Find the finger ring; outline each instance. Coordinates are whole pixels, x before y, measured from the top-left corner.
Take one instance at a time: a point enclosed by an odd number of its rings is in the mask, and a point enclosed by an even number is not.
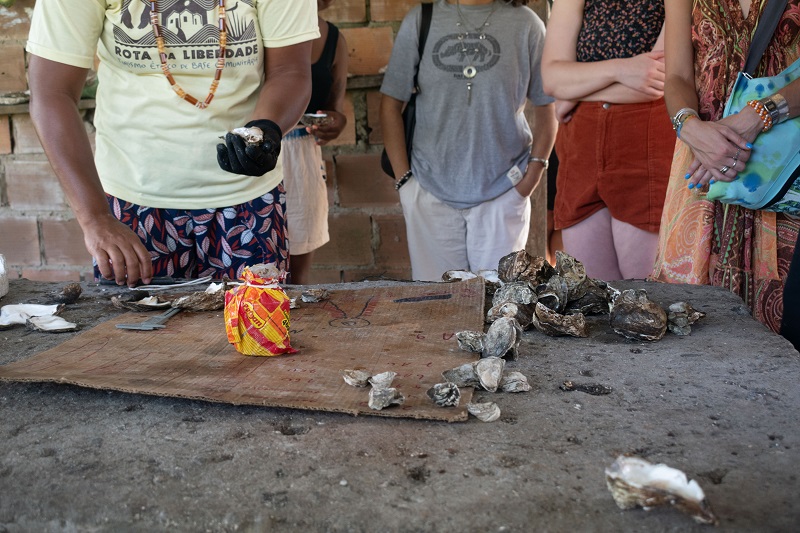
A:
[[[738,160],[738,158],[741,153],[741,148],[738,148],[735,155],[733,157],[734,160]]]
[[[719,171],[724,174],[731,168],[726,165],[726,166],[721,167],[719,170]]]
[[[734,161],[731,167],[733,169],[737,168],[736,167],[736,163],[737,165],[738,160],[734,159]]]

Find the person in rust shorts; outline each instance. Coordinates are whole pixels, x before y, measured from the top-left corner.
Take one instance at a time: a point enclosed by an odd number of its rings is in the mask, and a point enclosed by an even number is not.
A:
[[[554,4],[544,50],[542,72],[546,92],[556,98],[557,114],[560,124],[555,147],[560,161],[554,210],[556,229],[562,229],[565,251],[583,262],[589,276],[608,280],[645,277],[651,272],[657,252],[658,232],[676,138],[662,97],[665,80],[662,37],[664,6],[662,0],[622,1],[624,9],[606,0],[563,0]]]

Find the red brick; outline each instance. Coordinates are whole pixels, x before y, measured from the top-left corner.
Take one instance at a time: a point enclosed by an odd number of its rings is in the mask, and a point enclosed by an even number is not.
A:
[[[378,242],[375,252],[375,263],[376,267],[400,268],[406,268],[410,269],[410,260],[406,235],[406,230],[404,218],[402,214],[396,215],[373,215],[373,220],[374,224],[377,228]]]
[[[0,221],[1,230],[0,235],[0,251],[5,257],[6,263],[10,265],[37,265],[41,264],[38,227],[36,218],[28,217],[3,217]]]
[[[0,93],[23,91],[27,90],[27,82],[25,64],[25,55],[23,45],[19,43],[8,44],[0,45]]]
[[[419,4],[419,0],[371,0],[370,5],[370,13],[372,21],[393,21],[402,20],[409,10],[414,6]]]
[[[353,100],[351,95],[348,93],[345,98],[343,107],[343,111],[347,119],[347,124],[339,136],[327,144],[330,146],[351,145],[356,144],[356,123]]]
[[[406,269],[377,269],[373,268],[359,269],[349,269],[344,271],[344,282],[356,282],[382,280],[397,280],[408,281],[412,280],[411,271],[410,267]]]
[[[81,273],[79,270],[63,269],[36,269],[28,268],[22,270],[22,277],[32,281],[50,282],[81,281]]]
[[[30,18],[29,14],[35,3],[35,0],[16,0],[12,6],[0,8],[0,27],[2,30],[0,33],[0,42],[4,42],[17,41],[21,43],[27,39],[30,27]]]
[[[10,154],[12,150],[11,137],[10,116],[5,115],[0,117],[0,155]]]
[[[367,100],[367,119],[369,135],[368,139],[370,145],[379,144],[383,144],[382,125],[381,127],[380,112],[381,94],[378,90],[367,92],[366,98]]]
[[[399,197],[394,187],[394,181],[380,170],[380,153],[370,153],[372,154],[340,155],[336,157],[336,170],[339,205],[343,207],[374,207],[399,206]]]
[[[83,233],[77,221],[73,220],[45,220],[41,222],[42,232],[42,239],[44,247],[45,265],[73,265],[85,268],[92,263],[92,258],[85,247]]]
[[[338,0],[333,5],[319,14],[325,19],[335,23],[344,22],[366,22],[366,4],[365,0]]]
[[[53,210],[68,210],[68,204],[58,181],[49,163],[43,159],[22,160],[17,159],[6,162],[6,181],[8,200],[11,207],[15,209]]]
[[[391,27],[384,27],[342,28],[342,33],[347,41],[349,54],[349,73],[353,75],[377,75],[385,68],[388,63],[393,43],[393,33]]]
[[[371,238],[372,234],[371,221],[369,215],[361,214],[330,214],[329,219],[329,230],[331,238],[330,242],[320,248],[315,252],[314,263],[321,266],[359,266],[372,264]]]
[[[13,132],[14,146],[14,154],[34,154],[45,153],[42,147],[30,116],[26,114],[19,114],[13,115],[11,120]]]

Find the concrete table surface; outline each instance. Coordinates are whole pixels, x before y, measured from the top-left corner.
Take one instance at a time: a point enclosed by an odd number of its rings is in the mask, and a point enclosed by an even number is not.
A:
[[[35,531],[588,531],[709,531],[675,509],[619,510],[606,487],[603,470],[621,453],[630,453],[683,470],[699,482],[720,519],[719,531],[796,531],[800,522],[800,433],[796,414],[800,405],[800,356],[789,343],[753,320],[739,298],[717,288],[628,281],[613,284],[618,288],[643,288],[662,306],[684,299],[708,314],[686,338],[670,334],[654,343],[629,341],[612,332],[605,318],[593,319],[590,339],[550,338],[536,331],[525,331],[519,359],[507,365],[528,375],[534,390],[518,394],[475,394],[499,404],[503,414],[497,422],[448,423],[230,405],[94,390],[58,384],[0,383],[0,532]],[[58,344],[73,334],[49,335],[18,328],[0,331],[0,365],[20,360]],[[123,289],[84,284],[84,294],[65,316],[87,328],[118,313],[108,296]],[[0,304],[43,302],[62,285],[15,280]],[[603,397],[558,389],[565,380],[610,386],[614,392]],[[330,288],[365,287],[369,284],[350,284]]]

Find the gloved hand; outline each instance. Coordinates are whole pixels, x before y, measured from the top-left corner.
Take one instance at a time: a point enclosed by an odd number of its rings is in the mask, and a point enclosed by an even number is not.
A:
[[[261,176],[275,168],[281,147],[282,132],[279,126],[270,120],[262,119],[248,122],[245,127],[259,127],[263,133],[263,142],[255,144],[248,143],[240,136],[230,132],[225,135],[225,143],[217,144],[217,158],[219,166],[224,170],[232,173],[253,176]]]

